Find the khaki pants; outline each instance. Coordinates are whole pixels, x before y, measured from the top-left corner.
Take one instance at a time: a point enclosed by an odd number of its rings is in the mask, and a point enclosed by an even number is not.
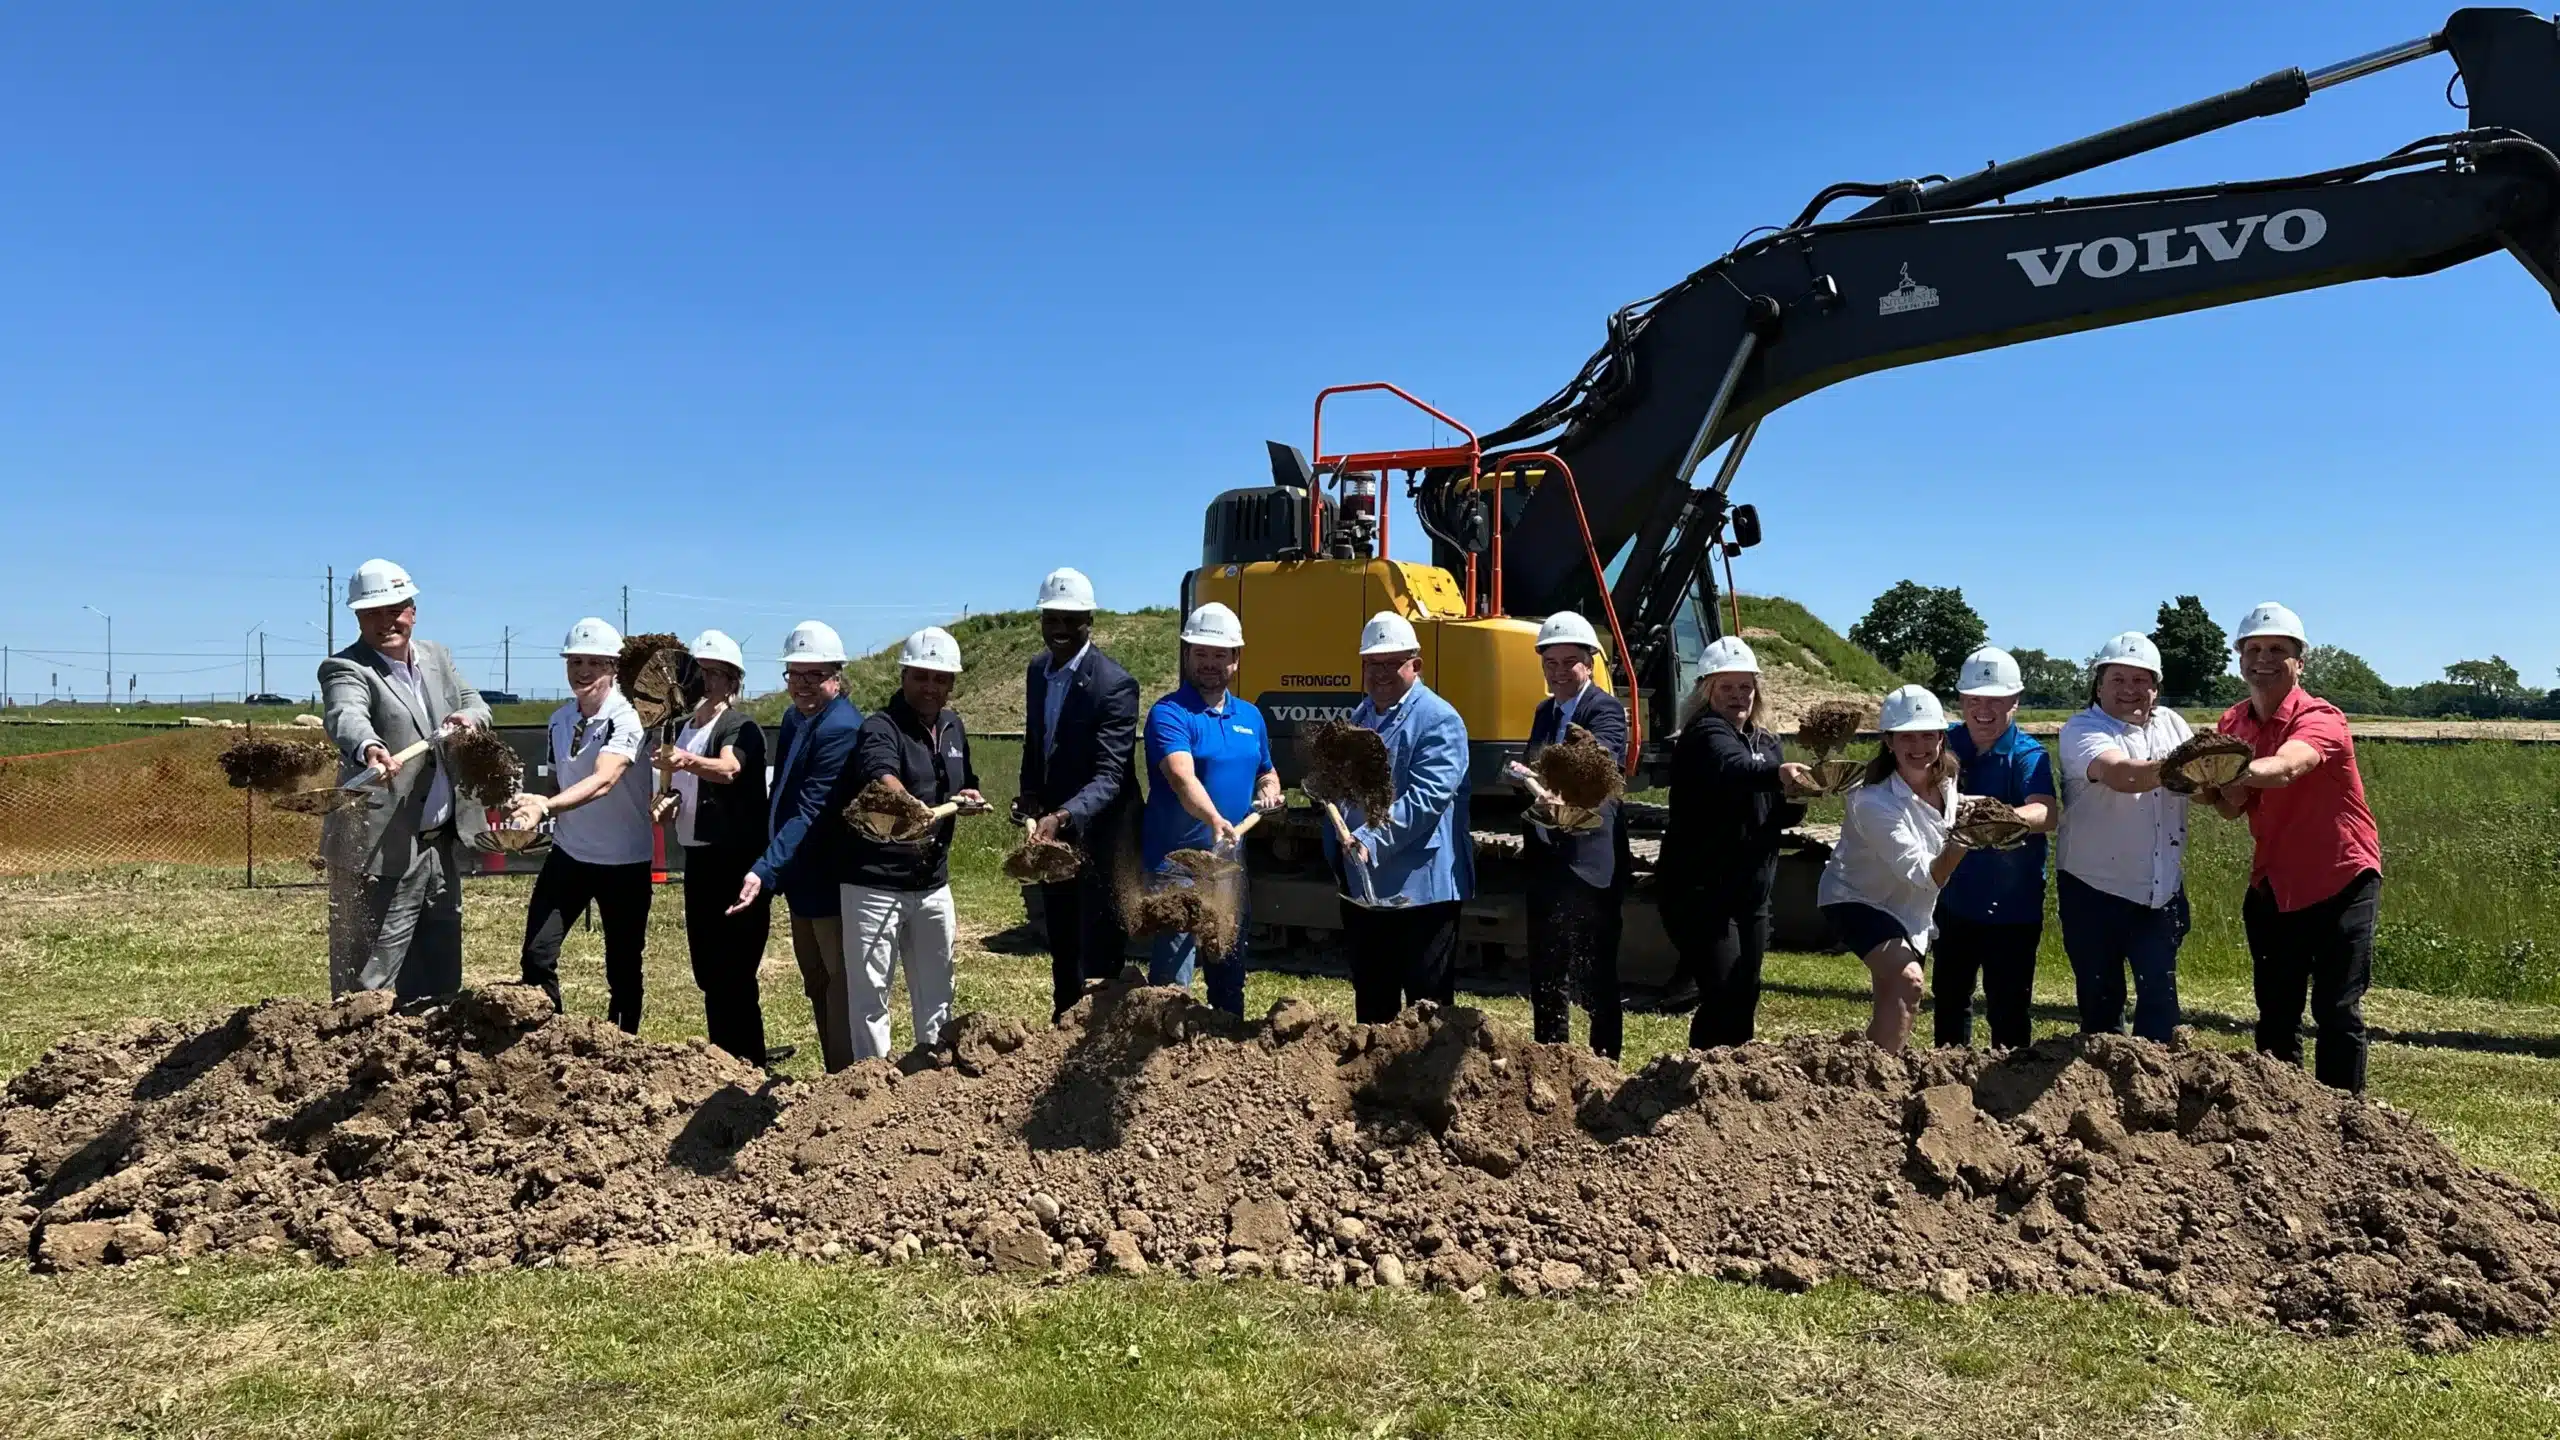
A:
[[[842,919],[837,916],[810,917],[793,913],[790,924],[793,952],[804,982],[804,991],[811,1002],[825,1070],[831,1073],[848,1067],[854,1058],[850,1037]]]
[[[956,913],[948,885],[929,891],[905,891],[845,884],[842,888],[842,914],[846,937],[846,980],[850,998],[849,1019],[856,1058],[889,1056],[892,1037],[886,1004],[896,969],[904,964],[916,1047],[934,1045],[950,1019],[954,997]]]

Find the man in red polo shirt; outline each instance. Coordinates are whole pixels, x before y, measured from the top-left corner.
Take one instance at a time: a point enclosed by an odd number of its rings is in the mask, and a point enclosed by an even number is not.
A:
[[[2250,697],[2222,715],[2217,729],[2250,742],[2256,756],[2237,780],[2210,799],[2224,817],[2248,816],[2255,854],[2243,911],[2259,1015],[2255,1038],[2257,1050],[2298,1065],[2302,1056],[2300,1029],[2306,994],[2318,1029],[2315,1075],[2323,1084],[2357,1093],[2365,1087],[2368,1040],[2361,1002],[2368,987],[2382,869],[2378,835],[2355,761],[2354,746],[2342,711],[2300,688],[2306,634],[2295,613],[2270,601],[2252,610],[2238,632],[2239,667]]]

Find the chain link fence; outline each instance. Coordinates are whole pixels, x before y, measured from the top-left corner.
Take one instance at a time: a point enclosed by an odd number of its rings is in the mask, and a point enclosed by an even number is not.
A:
[[[0,757],[0,875],[76,871],[144,863],[234,869],[246,885],[309,882],[319,877],[320,819],[277,809],[264,797],[229,786],[216,757],[245,732],[236,728],[177,729],[126,741],[72,750]]]

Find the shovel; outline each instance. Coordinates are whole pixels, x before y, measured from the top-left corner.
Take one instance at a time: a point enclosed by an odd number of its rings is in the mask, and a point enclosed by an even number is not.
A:
[[[324,815],[359,805],[377,804],[383,797],[384,776],[369,768],[340,786],[307,789],[276,797],[271,803],[277,808],[301,814]],[[434,745],[433,739],[421,739],[392,755],[393,763],[403,765],[427,753]]]
[[[1347,869],[1358,884],[1359,896],[1345,896],[1365,908],[1379,908],[1381,903],[1376,896],[1368,864],[1353,859],[1353,839],[1337,805],[1332,800],[1317,796],[1318,800],[1334,832]]]
[[[1584,834],[1599,827],[1598,811],[1567,804],[1540,780],[1535,771],[1515,760],[1507,767],[1506,777],[1527,791],[1533,800],[1532,820],[1546,828],[1566,833]],[[1545,818],[1538,818],[1541,808]]]

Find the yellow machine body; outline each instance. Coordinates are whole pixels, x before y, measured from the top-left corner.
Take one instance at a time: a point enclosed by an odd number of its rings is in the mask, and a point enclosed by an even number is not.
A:
[[[1448,571],[1432,566],[1365,558],[1269,561],[1203,567],[1187,577],[1187,606],[1220,601],[1238,613],[1247,638],[1234,691],[1261,707],[1277,741],[1331,715],[1347,715],[1362,697],[1357,640],[1368,618],[1382,611],[1397,613],[1415,625],[1424,683],[1458,709],[1473,745],[1523,745],[1546,687],[1535,648],[1536,622],[1513,617],[1467,618],[1460,587]],[[1595,680],[1608,689],[1605,666],[1595,668]]]

